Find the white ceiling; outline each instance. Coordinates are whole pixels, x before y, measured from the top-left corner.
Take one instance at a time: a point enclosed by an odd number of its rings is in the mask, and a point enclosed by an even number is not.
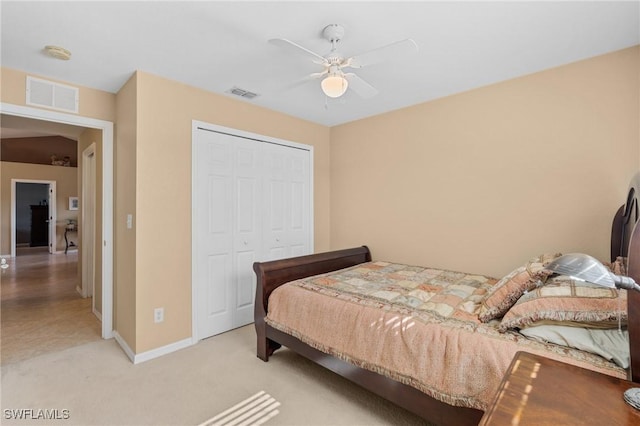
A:
[[[1,56],[2,66],[116,93],[136,69],[223,94],[235,85],[261,95],[247,102],[325,125],[331,126],[438,98],[613,51],[640,44],[640,3],[636,1],[613,2],[551,1],[527,2],[455,2],[380,2],[315,2],[221,1],[63,2],[1,1]],[[286,91],[282,87],[322,68],[302,56],[293,55],[267,42],[272,38],[286,38],[322,55],[328,53],[331,44],[321,37],[322,28],[331,23],[342,24],[347,32],[338,49],[346,56],[352,56],[401,39],[413,38],[420,50],[397,63],[387,62],[356,70],[357,74],[381,91],[375,98],[363,99],[349,91],[342,98],[328,102],[316,81]],[[43,54],[43,46],[51,44],[61,46],[73,52],[71,61],[56,60]]]

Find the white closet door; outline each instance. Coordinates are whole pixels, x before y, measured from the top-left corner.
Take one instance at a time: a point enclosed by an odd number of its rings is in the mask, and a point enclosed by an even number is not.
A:
[[[253,322],[256,278],[253,268],[253,263],[260,260],[261,240],[260,206],[261,184],[260,155],[261,144],[257,142],[239,138],[234,138],[235,158],[235,172],[234,187],[235,197],[234,268],[234,276],[232,280],[232,289],[235,293],[234,319],[233,323],[234,327],[242,326]]]
[[[311,221],[311,155],[309,150],[284,146],[251,138],[235,136],[224,132],[199,129],[194,130],[193,157],[193,241],[194,321],[198,338],[202,339],[253,322],[256,278],[253,268],[254,262],[310,253],[312,244]]]
[[[311,224],[309,211],[310,201],[310,160],[309,151],[272,144],[266,147],[264,157],[264,207],[263,250],[267,260],[275,260],[287,257],[303,255],[311,252],[309,233]]]
[[[194,272],[194,278],[198,283],[197,317],[199,338],[205,338],[229,330],[233,328],[233,306],[235,302],[232,288],[234,277],[233,259],[234,255],[233,214],[234,198],[233,189],[234,159],[231,137],[201,130],[198,134],[198,143],[193,146],[197,151],[196,156],[198,160],[194,204],[195,213],[196,245]]]
[[[308,151],[296,149],[289,149],[287,153],[289,168],[289,200],[288,207],[290,210],[288,225],[288,256],[299,256],[308,254],[312,252],[309,236],[311,225],[309,207],[311,205],[310,174],[310,158]]]
[[[263,158],[264,181],[263,196],[264,200],[263,241],[265,260],[275,260],[287,257],[287,224],[290,220],[287,216],[290,211],[287,205],[288,193],[286,162],[286,155],[282,155],[278,145],[265,146]]]

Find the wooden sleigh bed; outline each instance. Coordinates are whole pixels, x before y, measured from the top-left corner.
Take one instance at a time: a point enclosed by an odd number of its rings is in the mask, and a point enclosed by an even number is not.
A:
[[[428,394],[411,380],[400,377],[404,380],[365,362],[353,362],[347,357],[339,356],[299,334],[278,326],[269,318],[271,293],[282,285],[306,278],[325,281],[328,273],[345,270],[361,269],[365,266],[385,269],[386,263],[372,265],[371,251],[365,246],[355,248],[254,264],[257,280],[255,307],[255,325],[257,336],[257,356],[264,361],[268,360],[275,350],[284,346],[346,378],[372,392],[402,407],[435,424],[454,425],[478,424],[484,412],[481,408],[447,403],[447,399]],[[611,261],[616,260],[620,256],[624,257],[626,273],[636,281],[640,283],[640,226],[635,226],[638,220],[638,194],[640,190],[640,172],[634,178],[630,185],[626,201],[616,213],[612,225],[611,248]],[[620,370],[635,382],[640,382],[640,293],[630,291],[626,294],[630,368]],[[302,311],[310,309],[310,303],[304,300],[286,309]],[[478,287],[490,288],[496,281],[483,283]],[[568,351],[576,351],[576,349],[557,350],[552,356]],[[314,283],[306,283],[307,286],[313,287]],[[467,375],[473,375],[474,371],[468,371]],[[501,374],[496,383],[500,382]]]

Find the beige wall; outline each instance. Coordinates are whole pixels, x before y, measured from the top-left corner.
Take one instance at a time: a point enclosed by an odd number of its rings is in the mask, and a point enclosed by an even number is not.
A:
[[[93,144],[95,144],[95,173],[96,177],[95,200],[95,238],[93,251],[95,255],[94,278],[94,304],[97,311],[102,313],[102,204],[102,198],[103,194],[102,187],[103,181],[102,176],[103,162],[102,143],[102,131],[95,129],[86,129],[80,136],[77,143],[78,173],[78,195],[80,198],[80,209],[79,216],[82,217],[83,205],[82,201],[83,193],[83,151]],[[78,275],[80,280],[82,276],[82,250],[79,250]],[[79,227],[79,238],[83,238],[83,227]]]
[[[78,211],[70,211],[68,201],[70,196],[77,196],[77,168],[35,164],[7,162],[1,161],[0,166],[0,189],[1,207],[0,238],[1,242],[0,251],[1,255],[10,255],[11,251],[11,179],[40,180],[56,181],[56,210],[57,214],[56,231],[56,251],[65,250],[64,232],[67,219],[78,219]],[[78,241],[74,234],[73,240]]]
[[[137,78],[135,74],[121,89],[117,96],[117,120],[114,155],[115,170],[114,243],[114,328],[134,352],[137,352],[136,337],[136,249],[135,220],[133,229],[127,229],[126,224],[126,214],[136,214],[136,163],[137,111],[136,107],[137,99]]]
[[[624,199],[627,184],[640,165],[639,89],[640,61],[639,47],[621,51],[336,127],[331,129],[331,245],[333,249],[363,244],[369,245],[375,258],[500,276],[539,253],[581,251],[608,260],[611,218]]]
[[[329,250],[329,128],[254,106],[249,103],[210,93],[149,74],[137,72],[136,216],[136,351],[141,352],[191,337],[192,332],[191,317],[191,140],[193,119],[314,146],[314,185],[315,249],[319,251]],[[153,309],[157,307],[165,307],[165,322],[158,324],[153,323]],[[117,227],[126,220],[119,215],[115,219]]]

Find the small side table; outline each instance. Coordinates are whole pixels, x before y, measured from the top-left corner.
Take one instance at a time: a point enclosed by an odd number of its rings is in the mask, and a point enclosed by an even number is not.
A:
[[[71,223],[66,225],[64,234],[65,244],[65,252],[63,253],[67,254],[69,248],[72,247],[76,247],[76,245],[73,241],[69,241],[68,239],[68,235],[66,235],[70,232],[75,232],[77,229],[75,224]]]
[[[502,382],[494,400],[478,424],[485,426],[494,425],[526,426],[561,425],[640,425],[640,410],[636,410],[624,401],[623,392],[630,388],[640,386],[635,383],[525,352],[517,352]]]

